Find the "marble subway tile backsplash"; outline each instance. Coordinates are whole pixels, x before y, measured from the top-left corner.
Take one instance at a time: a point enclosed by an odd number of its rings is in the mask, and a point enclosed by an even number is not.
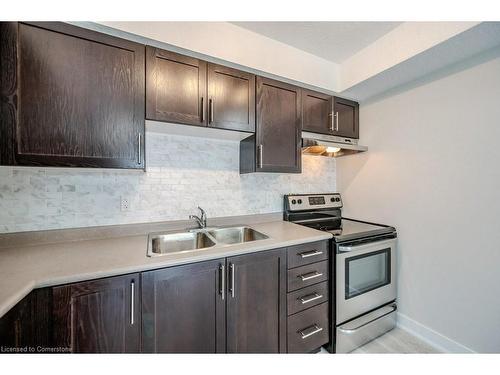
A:
[[[214,217],[277,212],[282,210],[283,194],[336,191],[335,158],[303,156],[302,174],[275,174],[263,173],[239,175],[239,142],[160,134],[148,132],[146,136],[146,155],[147,171],[54,168],[0,167],[0,233],[67,228],[186,219],[189,214],[196,213],[196,206],[200,205],[206,210],[209,217]],[[122,197],[129,201],[129,209],[125,211],[120,210]]]

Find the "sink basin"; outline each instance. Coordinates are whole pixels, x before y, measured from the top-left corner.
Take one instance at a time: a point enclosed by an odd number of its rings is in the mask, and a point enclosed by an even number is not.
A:
[[[148,255],[150,256],[196,250],[207,248],[214,246],[215,242],[203,232],[199,231],[197,232],[185,232],[166,234],[151,234],[149,237]]]
[[[208,231],[209,235],[214,238],[217,243],[232,244],[248,242],[270,238],[268,236],[249,227],[241,226],[239,227],[233,227],[214,229]]]

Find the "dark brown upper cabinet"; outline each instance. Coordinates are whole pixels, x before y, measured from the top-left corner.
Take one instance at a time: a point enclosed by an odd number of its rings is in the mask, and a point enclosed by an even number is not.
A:
[[[222,259],[151,271],[142,273],[142,351],[150,353],[212,353],[225,352],[225,306],[223,284],[225,259]]]
[[[207,65],[205,61],[156,48],[147,46],[146,51],[146,119],[202,126],[207,126],[207,118],[206,114],[207,98],[206,91]]]
[[[208,124],[210,127],[251,132],[255,132],[255,75],[227,67],[210,63],[208,66]]]
[[[227,310],[227,353],[277,353],[286,352],[286,249],[273,250],[227,258],[228,275]]]
[[[72,353],[135,353],[140,352],[140,326],[141,322],[140,295],[140,283],[139,274],[128,275],[72,284],[53,288],[53,325],[54,345],[57,346],[70,348]]]
[[[302,92],[303,129],[303,131],[334,135],[342,137],[359,138],[359,104],[353,101],[305,89]]]
[[[205,61],[156,48],[147,46],[146,68],[147,72],[146,89],[146,115],[148,119],[152,120],[199,126],[206,126],[223,129],[251,132],[255,132],[255,75],[234,69],[205,62]]]
[[[305,131],[327,134],[333,134],[334,132],[333,97],[329,95],[305,89],[302,92],[303,129]]]
[[[354,101],[337,97],[334,97],[334,126],[335,132],[332,134],[344,137],[355,138],[359,138],[359,104]]]
[[[274,172],[301,173],[301,124],[302,120],[301,109],[301,89],[295,86],[263,77],[257,77],[256,134],[240,142],[240,173],[263,172]]]
[[[144,82],[145,46],[136,43],[63,23],[41,22],[37,23],[0,23],[1,70],[0,89],[1,94],[0,163],[4,165],[22,165],[120,168],[144,169]]]

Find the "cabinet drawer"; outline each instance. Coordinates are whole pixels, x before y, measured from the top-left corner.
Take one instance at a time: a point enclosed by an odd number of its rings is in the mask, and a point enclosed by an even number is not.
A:
[[[304,265],[326,260],[328,259],[328,241],[317,241],[319,242],[308,243],[290,247],[288,249],[287,255],[287,259],[288,269],[298,267]]]
[[[301,311],[325,302],[329,300],[328,282],[327,281],[297,290],[287,295],[287,307],[288,315],[291,315]]]
[[[308,353],[320,347],[328,342],[329,338],[328,315],[328,304],[327,302],[296,314],[288,318],[288,353]]]
[[[288,292],[289,292],[315,284],[322,282],[328,279],[328,261],[324,261],[315,263],[292,269],[288,271]]]

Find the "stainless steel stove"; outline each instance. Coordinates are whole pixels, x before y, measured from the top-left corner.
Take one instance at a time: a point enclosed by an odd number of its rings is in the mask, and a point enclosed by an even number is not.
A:
[[[342,217],[342,199],[339,193],[329,193],[325,194],[290,194],[284,196],[284,219],[291,222],[332,233],[333,237],[330,243],[330,271],[332,276],[330,280],[330,328],[331,336],[327,349],[331,352],[344,353],[349,352],[393,328],[396,324],[396,243],[397,233],[394,227],[357,220]]]

